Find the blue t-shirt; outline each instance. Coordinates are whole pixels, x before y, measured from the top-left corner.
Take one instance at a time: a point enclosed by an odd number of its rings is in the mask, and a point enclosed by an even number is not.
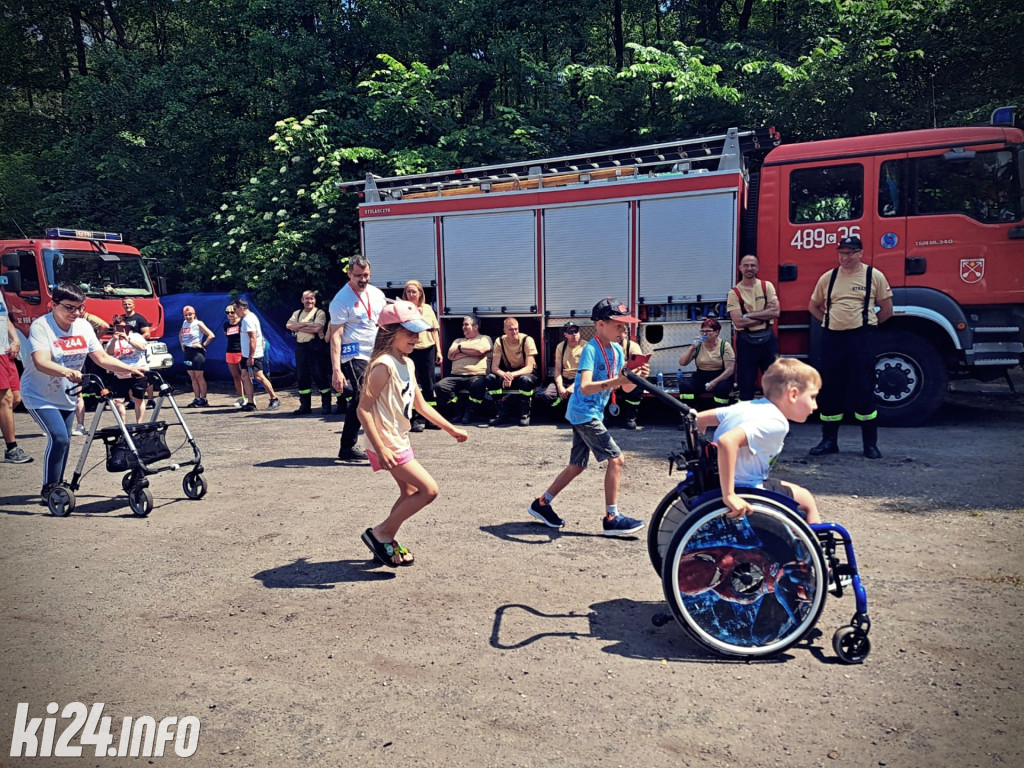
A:
[[[570,397],[565,417],[573,424],[582,424],[596,420],[601,421],[612,390],[600,391],[591,395],[582,395],[581,390],[581,373],[586,370],[592,371],[592,381],[601,381],[614,378],[625,363],[625,355],[621,346],[613,342],[610,349],[606,348],[603,351],[596,337],[587,343],[581,355],[576,374],[574,390]]]

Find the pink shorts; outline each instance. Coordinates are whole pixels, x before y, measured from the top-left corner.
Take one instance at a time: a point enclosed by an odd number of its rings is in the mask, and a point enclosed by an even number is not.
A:
[[[226,353],[226,362],[229,364],[240,364],[242,359],[242,355],[239,351],[239,353]]]
[[[411,447],[395,454],[398,466],[403,465],[414,459],[414,455]],[[382,468],[379,461],[378,455],[371,448],[366,451],[371,467],[374,472],[380,471]]]
[[[5,390],[20,391],[20,381],[14,361],[9,355],[5,353],[0,353],[0,390]]]

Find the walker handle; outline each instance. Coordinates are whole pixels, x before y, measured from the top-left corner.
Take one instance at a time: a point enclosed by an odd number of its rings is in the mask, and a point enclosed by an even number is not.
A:
[[[82,374],[81,382],[73,385],[65,390],[68,395],[72,397],[76,397],[80,394],[85,393],[101,395],[106,386],[98,375],[85,373],[87,374]]]

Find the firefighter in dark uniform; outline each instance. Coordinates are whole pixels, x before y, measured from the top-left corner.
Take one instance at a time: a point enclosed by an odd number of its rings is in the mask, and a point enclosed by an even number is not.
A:
[[[893,311],[892,292],[884,275],[878,270],[861,263],[863,252],[860,237],[844,237],[838,244],[839,266],[822,274],[813,290],[808,309],[822,325],[824,337],[821,344],[820,371],[823,382],[818,402],[823,431],[821,442],[810,450],[810,454],[816,456],[838,452],[838,433],[847,402],[853,405],[855,418],[861,424],[864,457],[872,459],[881,457],[877,444],[877,409],[874,399],[874,357],[872,341],[874,329],[890,317]]]
[[[287,330],[292,332],[296,340],[295,352],[297,381],[300,404],[292,415],[303,415],[312,413],[313,386],[320,394],[322,415],[331,415],[332,389],[330,379],[323,364],[325,343],[324,336],[328,321],[327,315],[323,310],[316,307],[316,294],[311,290],[307,290],[301,296],[302,308],[293,313],[286,325]]]

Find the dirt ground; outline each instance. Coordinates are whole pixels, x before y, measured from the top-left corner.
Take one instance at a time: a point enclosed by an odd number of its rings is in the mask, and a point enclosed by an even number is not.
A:
[[[217,768],[315,766],[1024,766],[1024,566],[1019,555],[1024,544],[1024,398],[990,385],[960,388],[926,428],[881,431],[882,460],[863,460],[855,428],[843,427],[840,454],[813,461],[805,456],[819,435],[814,425],[794,426],[775,473],[815,491],[825,516],[845,524],[854,536],[872,619],[872,654],[860,667],[837,664],[830,638],[853,615],[853,597],[830,598],[812,637],[777,658],[747,663],[716,658],[689,640],[675,621],[655,628],[650,618],[666,606],[642,538],[608,539],[600,536],[602,470],[593,467],[563,493],[556,506],[569,525],[558,533],[531,522],[524,509],[566,463],[571,433],[557,422],[510,429],[474,428],[463,446],[436,430],[413,436],[416,453],[440,483],[441,497],[404,527],[401,540],[419,557],[415,567],[392,570],[372,564],[358,534],[380,520],[396,494],[390,476],[334,461],[341,418],[292,417],[292,392],[278,412],[237,413],[222,392],[209,399],[224,405],[186,414],[203,452],[210,492],[199,502],[183,498],[180,472],[153,477],[156,507],[146,519],[131,516],[117,476],[98,466],[85,478],[74,515],[56,519],[37,503],[44,439],[26,414],[17,414],[20,443],[37,462],[1,466],[0,728],[11,735],[19,701],[40,718],[49,702],[103,703],[117,735],[123,717],[198,717],[202,728],[193,764]],[[642,432],[614,432],[628,457],[619,507],[646,520],[672,484],[665,459],[680,435],[654,412],[641,413]],[[7,739],[0,746],[0,765],[136,765],[141,759],[103,758],[13,758]],[[150,765],[187,761],[172,754],[143,760]]]

